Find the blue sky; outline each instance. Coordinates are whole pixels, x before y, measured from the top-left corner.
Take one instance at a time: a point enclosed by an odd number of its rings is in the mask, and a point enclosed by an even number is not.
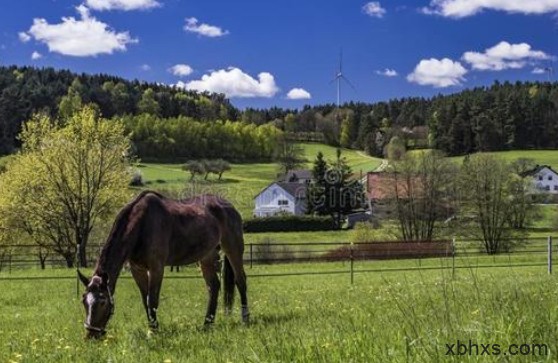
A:
[[[336,84],[330,84],[338,67],[340,49],[343,49],[343,72],[357,90],[342,85],[342,101],[350,100],[371,102],[409,96],[430,96],[440,93],[452,93],[471,87],[491,84],[495,80],[547,80],[546,68],[551,67],[558,52],[558,0],[427,0],[370,2],[349,0],[310,1],[290,0],[267,1],[165,0],[23,0],[2,2],[0,16],[0,64],[50,66],[88,73],[109,73],[127,78],[172,84],[191,89],[205,89],[227,93],[237,107],[300,107],[305,104],[333,103],[336,99]]]

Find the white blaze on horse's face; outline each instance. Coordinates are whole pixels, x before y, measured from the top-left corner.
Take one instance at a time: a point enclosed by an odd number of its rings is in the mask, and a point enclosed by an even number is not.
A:
[[[114,304],[109,288],[106,284],[99,283],[99,278],[95,279],[94,277],[91,282],[87,287],[87,291],[83,296],[83,303],[86,314],[84,325],[88,332],[88,337],[92,337],[94,338],[102,336],[105,332],[105,328],[113,312]]]

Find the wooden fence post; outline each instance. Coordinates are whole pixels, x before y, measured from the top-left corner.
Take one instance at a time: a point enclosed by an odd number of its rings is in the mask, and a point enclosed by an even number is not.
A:
[[[251,242],[249,246],[250,248],[250,268],[254,267],[253,266],[253,245]]]
[[[456,248],[455,244],[456,240],[454,236],[452,239],[452,243],[451,247],[452,251],[451,250],[452,256],[452,278],[454,278],[455,274],[455,260]]]
[[[76,253],[76,259],[75,263],[76,267],[76,296],[79,301],[80,287],[80,280],[78,274],[79,269],[80,265],[79,252],[80,248],[80,244],[77,244]]]
[[[354,284],[354,260],[353,249],[353,245],[351,242],[350,247],[350,273],[351,285]]]
[[[552,274],[552,236],[548,236],[548,273],[551,274]]]

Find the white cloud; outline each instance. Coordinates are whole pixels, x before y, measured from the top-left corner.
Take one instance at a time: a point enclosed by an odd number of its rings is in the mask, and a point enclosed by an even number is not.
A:
[[[167,70],[172,73],[174,75],[180,77],[185,77],[193,73],[193,69],[191,66],[184,64],[177,64]]]
[[[287,95],[287,99],[293,100],[310,99],[311,99],[311,94],[307,91],[305,89],[299,88],[294,88],[289,91]]]
[[[138,43],[138,39],[133,39],[128,32],[122,32],[118,33],[113,30],[106,24],[91,16],[88,8],[80,4],[76,9],[82,18],[78,20],[73,17],[63,17],[61,23],[55,24],[49,24],[46,19],[38,18],[34,19],[33,25],[29,29],[26,34],[38,41],[44,43],[48,46],[50,52],[56,52],[64,55],[80,57],[93,56],[101,54],[111,54],[115,51],[126,51],[128,44]]]
[[[161,6],[161,4],[155,0],[86,0],[86,5],[92,9],[101,11],[104,10],[123,10],[127,11],[134,10],[144,10],[153,8]]]
[[[386,14],[386,9],[382,8],[379,2],[368,2],[368,3],[364,5],[362,9],[364,13],[370,16],[374,17],[381,18]]]
[[[43,57],[42,54],[36,51],[34,51],[31,56],[31,59],[34,60],[38,60],[42,58]]]
[[[193,17],[185,19],[186,23],[184,27],[184,31],[196,33],[203,36],[212,37],[220,37],[229,34],[229,32],[217,26],[210,25],[203,23],[200,24],[196,18]]]
[[[486,10],[492,10],[503,11],[508,13],[539,14],[558,12],[558,0],[431,0],[430,7],[424,8],[420,11],[427,14],[436,14],[446,17],[457,18],[461,18],[474,15]]]
[[[20,41],[24,43],[25,43],[29,42],[32,38],[31,36],[24,32],[19,32],[18,35]]]
[[[534,74],[538,74],[538,75],[542,74],[546,74],[549,70],[549,68],[545,68],[535,67],[532,71],[531,73]]]
[[[274,76],[267,72],[260,73],[257,80],[244,72],[238,68],[230,67],[227,69],[217,70],[202,76],[201,80],[195,80],[187,83],[179,82],[175,85],[189,90],[206,91],[217,93],[222,93],[231,98],[246,98],[263,97],[270,98],[274,96],[279,90],[275,82]]]
[[[398,76],[398,72],[396,70],[387,68],[382,71],[378,70],[374,72],[378,75],[389,77],[394,77]]]
[[[142,71],[146,71],[146,72],[151,70],[152,69],[150,65],[146,64],[142,64],[140,67],[140,68]]]
[[[513,44],[503,41],[492,47],[487,49],[482,53],[470,51],[464,53],[462,59],[471,65],[474,70],[484,70],[499,71],[507,69],[519,69],[525,67],[530,61],[545,60],[551,57],[542,51],[532,50],[530,45],[526,43]]]
[[[421,85],[430,85],[437,88],[441,88],[460,85],[462,81],[465,81],[464,75],[467,74],[467,70],[459,62],[446,58],[440,60],[434,58],[421,60],[412,73],[407,76],[407,81]]]

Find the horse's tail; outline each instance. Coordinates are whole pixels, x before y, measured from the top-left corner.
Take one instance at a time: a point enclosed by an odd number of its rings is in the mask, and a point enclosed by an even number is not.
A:
[[[224,304],[226,311],[231,312],[234,300],[235,282],[235,275],[228,257],[225,256],[224,260],[223,273],[224,295]]]

